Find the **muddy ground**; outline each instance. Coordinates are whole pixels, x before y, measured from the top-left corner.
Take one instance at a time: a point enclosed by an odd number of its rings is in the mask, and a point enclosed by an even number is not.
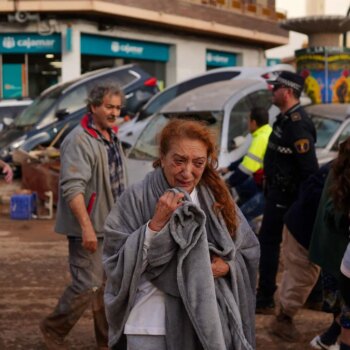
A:
[[[38,326],[41,319],[51,311],[69,279],[67,264],[67,246],[65,238],[53,231],[54,220],[10,220],[9,215],[9,207],[7,197],[13,188],[8,187],[8,192],[4,191],[4,184],[0,181],[0,199],[2,194],[2,203],[0,203],[0,341],[0,350],[37,349],[45,349]],[[296,318],[296,325],[303,335],[298,343],[286,343],[269,334],[269,325],[274,316],[256,316],[257,350],[280,350],[284,349],[303,350],[311,348],[307,345],[312,338],[330,324],[331,317],[323,313],[303,309]],[[95,349],[91,312],[87,312],[75,327],[67,339],[70,349],[89,350]]]

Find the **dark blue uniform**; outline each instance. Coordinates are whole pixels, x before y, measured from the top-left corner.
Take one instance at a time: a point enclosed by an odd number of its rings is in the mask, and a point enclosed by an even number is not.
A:
[[[283,218],[287,210],[297,197],[300,184],[319,169],[315,152],[316,132],[312,122],[302,107],[298,104],[284,114],[280,114],[273,126],[264,160],[266,200],[262,225],[259,236],[261,246],[260,273],[257,304],[257,308],[273,303],[273,296],[276,289],[276,276],[278,268],[280,243],[282,239]]]

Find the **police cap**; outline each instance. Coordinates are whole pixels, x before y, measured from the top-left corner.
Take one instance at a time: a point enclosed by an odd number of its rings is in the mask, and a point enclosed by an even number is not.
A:
[[[282,71],[275,80],[268,80],[268,83],[274,86],[284,86],[289,87],[299,92],[303,91],[304,85],[304,78],[301,76],[295,73],[287,71]]]

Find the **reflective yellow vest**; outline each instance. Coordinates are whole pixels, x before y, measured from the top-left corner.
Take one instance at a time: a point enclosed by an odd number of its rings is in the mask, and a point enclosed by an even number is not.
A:
[[[252,175],[259,170],[263,168],[263,161],[266,151],[270,134],[271,134],[272,130],[271,126],[269,124],[265,124],[252,133],[252,141],[249,148],[247,153],[244,157],[239,167],[240,170],[248,175]]]

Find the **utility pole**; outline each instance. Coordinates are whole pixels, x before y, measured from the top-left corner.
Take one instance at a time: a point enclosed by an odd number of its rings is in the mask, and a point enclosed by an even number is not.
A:
[[[346,30],[343,34],[343,47],[346,47],[347,45],[347,32]],[[346,17],[349,17],[350,13],[350,5],[347,11]]]

